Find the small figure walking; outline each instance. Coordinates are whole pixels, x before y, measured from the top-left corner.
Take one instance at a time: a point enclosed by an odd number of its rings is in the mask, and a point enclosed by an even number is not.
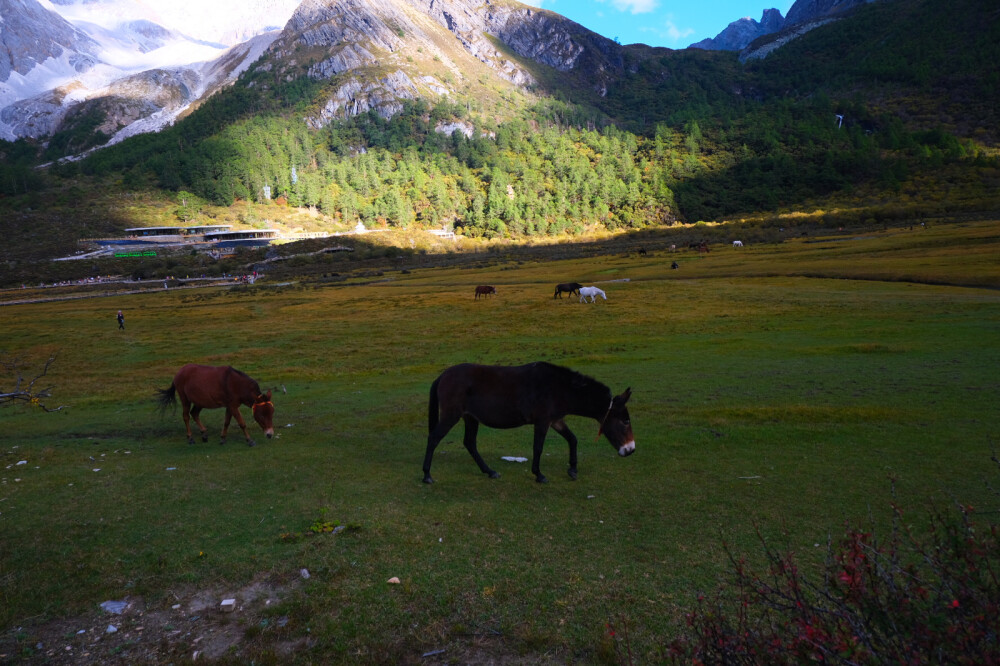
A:
[[[117,319],[119,327],[119,330],[125,330],[124,316],[122,311],[120,309],[117,314]]]

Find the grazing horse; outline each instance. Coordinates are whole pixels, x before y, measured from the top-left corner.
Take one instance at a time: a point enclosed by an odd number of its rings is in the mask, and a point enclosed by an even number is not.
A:
[[[475,288],[475,299],[478,299],[481,295],[485,297],[491,295],[496,295],[497,292],[495,287],[490,285],[480,285]]]
[[[702,242],[697,248],[699,253],[702,254],[706,254],[710,252],[710,249],[707,243],[708,242]]]
[[[738,240],[734,240],[732,244],[734,248],[740,247],[744,247],[742,241]]]
[[[583,286],[579,283],[573,282],[571,283],[561,283],[556,285],[555,289],[554,298],[557,297],[562,298],[562,293],[567,292],[572,295],[574,294],[578,294],[578,290]]]
[[[460,419],[465,421],[464,445],[483,473],[492,478],[499,478],[499,473],[489,467],[478,452],[476,440],[480,423],[492,428],[507,429],[530,424],[534,426],[533,454],[531,470],[540,484],[548,481],[539,468],[545,438],[550,426],[569,443],[569,477],[577,479],[577,439],[563,420],[568,414],[592,418],[600,422],[598,436],[603,433],[621,456],[631,455],[636,447],[626,404],[632,394],[629,388],[617,397],[602,383],[569,369],[542,361],[515,367],[461,364],[448,368],[431,384],[429,406],[429,433],[423,467],[424,483],[433,483],[430,470],[434,449]]]
[[[200,422],[199,415],[202,409],[226,408],[226,416],[221,435],[221,444],[225,443],[230,421],[234,416],[250,447],[255,445],[248,432],[246,424],[239,410],[241,405],[251,406],[253,416],[270,440],[273,435],[273,419],[274,411],[270,390],[263,394],[257,382],[244,373],[229,366],[219,367],[189,364],[182,367],[176,374],[170,388],[162,390],[157,389],[157,400],[162,410],[176,402],[176,397],[180,398],[189,445],[194,443],[190,423],[191,416],[200,429],[203,443],[208,441],[207,428]]]
[[[638,251],[638,254],[641,256],[646,256],[647,254],[647,252],[645,248],[644,247],[640,247]]]
[[[590,303],[596,302],[596,298],[599,294],[604,300],[607,300],[606,295],[604,291],[594,286],[590,286],[588,287],[583,287],[579,290],[580,296],[580,302],[586,302],[586,298],[590,297]]]

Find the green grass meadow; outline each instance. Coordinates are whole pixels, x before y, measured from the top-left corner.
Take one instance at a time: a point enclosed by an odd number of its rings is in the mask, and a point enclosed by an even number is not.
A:
[[[622,662],[625,648],[638,664],[659,661],[700,591],[714,590],[729,572],[725,543],[754,562],[763,559],[757,533],[794,552],[806,568],[820,563],[846,524],[887,523],[893,499],[919,524],[929,503],[996,507],[994,450],[1000,401],[1000,223],[984,223],[832,240],[717,249],[705,257],[685,252],[545,261],[497,259],[487,266],[386,271],[379,282],[188,290],[0,307],[4,351],[27,361],[26,376],[56,354],[47,378],[58,413],[23,406],[0,408],[0,628],[19,650],[30,646],[32,625],[91,611],[104,600],[139,596],[149,608],[168,608],[193,590],[236,591],[258,580],[288,586],[283,601],[243,619],[249,638],[235,658],[267,662],[279,641],[304,640],[291,657],[301,662],[418,663],[427,651],[460,664],[482,654],[501,654],[513,662]],[[636,454],[621,460],[590,419],[567,419],[580,441],[579,481],[568,479],[566,444],[551,432],[542,462],[549,484],[536,484],[527,464],[504,462],[500,456],[531,456],[531,429],[480,430],[480,451],[503,478],[486,479],[461,445],[461,424],[448,435],[434,457],[432,486],[421,483],[429,385],[446,366],[465,361],[513,365],[539,360],[567,365],[622,391],[629,385]],[[223,412],[203,412],[211,441],[188,446],[179,411],[160,416],[151,398],[184,363],[233,364],[275,391],[277,437],[246,448],[234,422],[227,445],[218,446]],[[554,283],[569,280],[602,286],[609,299],[592,304],[551,297]],[[352,527],[337,534],[308,532],[313,523],[334,521]],[[475,284],[496,284],[497,298],[473,300]],[[127,331],[117,331],[116,310],[125,310]],[[287,616],[284,627],[264,620]]]

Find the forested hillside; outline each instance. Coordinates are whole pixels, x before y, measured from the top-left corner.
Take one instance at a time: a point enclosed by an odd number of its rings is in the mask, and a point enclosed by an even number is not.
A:
[[[328,228],[450,226],[470,237],[523,237],[768,215],[780,210],[828,208],[827,224],[996,210],[998,166],[995,125],[1000,76],[992,65],[1000,54],[1000,19],[992,3],[882,0],[846,19],[818,28],[760,60],[742,64],[735,53],[633,48],[631,69],[602,97],[583,84],[581,72],[569,77],[526,60],[539,83],[526,91],[488,80],[506,109],[495,114],[471,97],[434,102],[415,100],[388,121],[372,112],[312,130],[303,119],[314,112],[324,84],[305,78],[263,86],[250,73],[173,127],[95,152],[81,161],[36,168],[38,162],[56,159],[62,148],[80,143],[79,137],[57,136],[46,146],[0,143],[0,212],[25,214],[52,206],[58,192],[141,192],[172,205],[177,192],[191,192],[207,206],[228,207],[238,201],[314,208]],[[126,227],[129,214],[118,209],[113,218]],[[184,209],[178,216],[198,216],[198,210]]]

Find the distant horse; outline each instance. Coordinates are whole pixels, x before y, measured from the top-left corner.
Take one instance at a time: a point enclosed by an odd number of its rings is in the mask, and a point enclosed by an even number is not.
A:
[[[578,290],[583,286],[579,283],[573,282],[571,283],[561,283],[556,285],[555,289],[554,298],[557,297],[562,298],[562,293],[567,292],[572,295],[574,294],[578,294]]]
[[[590,301],[591,303],[595,302],[598,295],[607,300],[605,292],[597,287],[590,286],[588,287],[583,287],[579,290],[580,296],[580,302],[585,302],[587,297],[590,297]]]
[[[271,391],[262,393],[257,382],[244,373],[229,366],[219,367],[189,364],[182,367],[176,374],[170,388],[162,390],[157,389],[157,400],[162,410],[176,402],[176,397],[180,398],[189,445],[194,443],[190,423],[191,416],[200,430],[203,443],[208,441],[207,428],[200,422],[199,415],[202,409],[226,408],[226,415],[220,442],[224,445],[231,419],[235,418],[244,435],[249,446],[255,446],[239,410],[241,405],[251,406],[253,416],[270,440],[273,435],[273,421],[274,409],[271,399]]]
[[[645,248],[644,247],[640,247],[638,251],[638,254],[641,256],[646,256],[647,254],[647,252]]]
[[[706,242],[702,242],[697,248],[699,253],[702,254],[706,254],[710,252],[710,248]]]
[[[742,241],[738,240],[734,240],[732,244],[734,248],[740,247],[744,247]]]
[[[568,414],[592,418],[600,422],[598,436],[603,433],[622,457],[630,455],[635,451],[635,441],[626,404],[631,394],[630,387],[617,397],[602,383],[569,369],[543,362],[514,367],[461,364],[448,368],[431,384],[429,406],[429,431],[423,469],[425,483],[433,483],[430,468],[435,448],[460,419],[465,421],[464,445],[483,473],[492,478],[499,478],[499,473],[489,467],[478,452],[476,439],[480,423],[492,428],[507,429],[532,424],[534,428],[532,472],[540,484],[548,481],[540,470],[540,460],[546,435],[550,426],[569,443],[569,477],[577,479],[577,439],[563,420]]]
[[[485,297],[491,295],[496,295],[497,292],[495,287],[490,285],[480,285],[475,288],[475,299],[478,299],[481,295]]]

